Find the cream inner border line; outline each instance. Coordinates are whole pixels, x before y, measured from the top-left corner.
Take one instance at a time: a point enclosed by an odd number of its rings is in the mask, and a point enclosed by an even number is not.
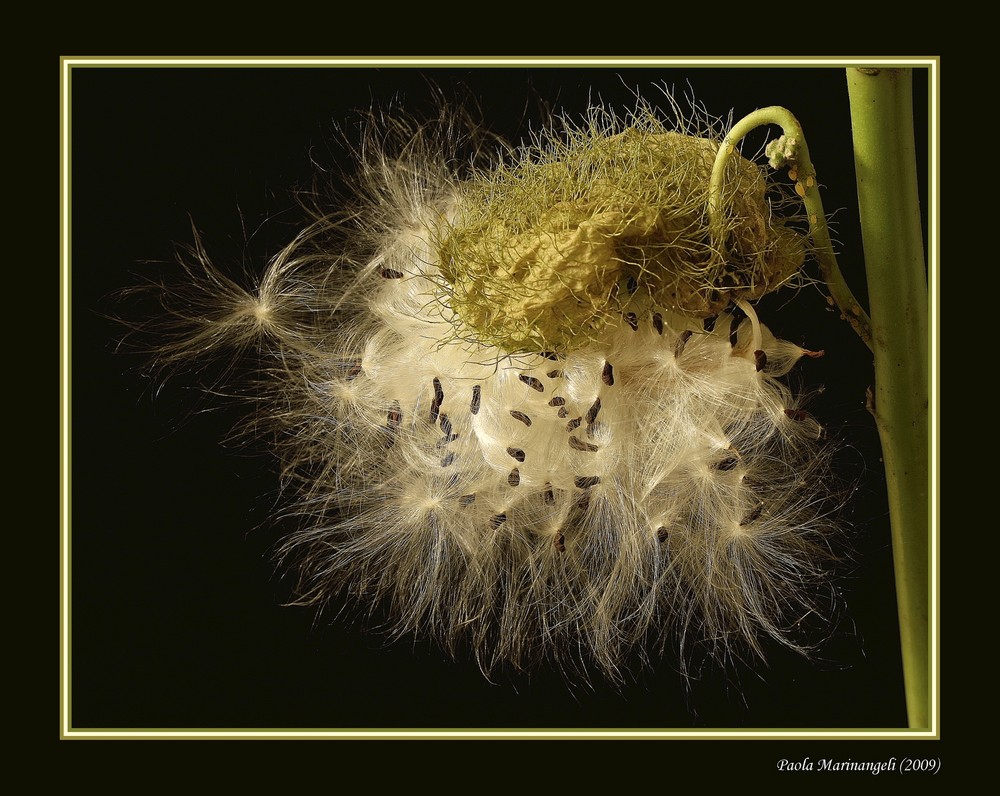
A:
[[[358,57],[285,57],[281,56],[249,57],[206,56],[202,57],[81,57],[67,56],[62,59],[65,66],[318,66],[341,67],[388,65],[422,67],[447,66],[489,67],[552,66],[666,66],[731,66],[762,67],[771,66],[840,67],[867,65],[929,67],[933,69],[937,62],[937,58],[923,57],[825,58],[765,57],[750,59],[718,57],[662,58],[652,57],[468,57],[454,56],[421,58],[384,56]]]
[[[60,735],[61,739],[170,739],[193,738],[215,739],[318,738],[341,739],[553,739],[936,739],[940,737],[939,648],[939,365],[939,119],[940,65],[938,56],[890,57],[770,57],[748,58],[704,57],[671,58],[659,57],[401,57],[383,56],[339,58],[331,57],[139,57],[63,56],[60,60],[60,237],[60,421],[61,443],[60,478]],[[383,66],[412,67],[458,66],[475,67],[569,66],[620,67],[644,66],[845,67],[862,65],[929,68],[929,225],[928,252],[931,347],[930,470],[931,474],[930,583],[930,646],[931,727],[927,730],[695,730],[643,730],[621,729],[568,730],[445,730],[407,729],[359,730],[232,729],[204,730],[107,729],[75,730],[70,726],[70,542],[71,538],[70,427],[70,246],[71,242],[70,173],[71,69],[78,68],[139,66],[150,67],[197,66],[222,67],[262,66],[333,67]]]

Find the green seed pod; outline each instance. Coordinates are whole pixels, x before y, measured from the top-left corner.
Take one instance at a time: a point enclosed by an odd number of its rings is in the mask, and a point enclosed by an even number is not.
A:
[[[511,352],[573,349],[600,336],[605,329],[621,326],[625,315],[659,306],[696,319],[716,315],[734,301],[757,298],[787,282],[802,267],[806,240],[773,214],[764,194],[771,188],[759,166],[738,155],[731,159],[726,180],[723,225],[711,230],[708,215],[708,187],[719,143],[714,140],[669,130],[655,118],[633,117],[628,127],[593,120],[587,128],[570,130],[565,140],[551,137],[523,150],[518,161],[477,175],[462,185],[456,214],[439,231],[439,263],[452,292],[452,306],[477,338]]]

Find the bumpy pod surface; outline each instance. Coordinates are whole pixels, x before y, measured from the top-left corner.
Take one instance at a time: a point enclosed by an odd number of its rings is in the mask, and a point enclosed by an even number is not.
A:
[[[759,650],[765,636],[799,649],[794,627],[814,611],[831,529],[822,492],[827,462],[820,446],[821,428],[780,379],[806,351],[771,335],[747,301],[786,281],[801,260],[803,247],[765,213],[763,175],[749,160],[734,166],[727,260],[719,261],[707,234],[704,203],[715,142],[647,126],[643,128],[573,130],[566,143],[533,148],[518,160],[460,181],[431,146],[410,144],[401,160],[378,154],[362,163],[361,203],[344,223],[321,219],[272,262],[254,295],[221,278],[198,249],[208,291],[178,303],[202,326],[166,349],[170,361],[226,343],[254,343],[263,357],[253,428],[272,427],[303,525],[281,549],[285,562],[298,568],[300,601],[318,604],[345,592],[389,607],[397,634],[429,634],[451,650],[470,646],[485,670],[549,659],[617,674],[629,652],[676,635],[723,656],[732,643]]]
[[[624,314],[662,308],[698,318],[716,315],[737,300],[758,298],[785,283],[803,265],[803,240],[774,215],[766,198],[767,182],[759,167],[737,154],[732,160],[725,179],[726,218],[708,223],[708,187],[718,145],[713,139],[668,130],[654,118],[640,116],[619,133],[593,123],[559,140],[525,150],[515,163],[479,174],[459,185],[460,199],[453,218],[444,227],[438,253],[442,272],[452,287],[451,304],[480,338],[508,351],[568,350],[607,327],[620,324]]]

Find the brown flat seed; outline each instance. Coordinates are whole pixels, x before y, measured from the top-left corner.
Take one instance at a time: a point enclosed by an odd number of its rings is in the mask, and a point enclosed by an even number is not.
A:
[[[717,320],[717,316],[711,316],[713,317],[708,317],[703,320],[703,327],[706,332],[710,332],[714,330]]]
[[[731,471],[737,467],[740,461],[737,456],[730,456],[714,464],[715,469],[726,472]]]
[[[459,504],[463,506],[469,505],[475,502],[476,498],[475,492],[471,494],[464,495],[459,498]]]
[[[334,367],[349,381],[357,377],[362,371],[362,360],[343,360],[336,363]]]
[[[553,361],[559,360],[558,354],[552,351],[543,351],[539,354],[546,359]]]
[[[496,529],[500,527],[507,519],[506,513],[502,513],[495,515],[491,518],[490,523],[492,529]]]
[[[523,374],[519,374],[519,379],[526,385],[539,392],[544,392],[544,386],[540,380],[534,377]]]
[[[508,484],[512,487],[517,487],[520,483],[520,474],[518,468],[514,467],[508,476]]]
[[[692,335],[692,330],[684,330],[678,337],[674,347],[674,354],[675,358],[680,358],[688,340]]]
[[[477,415],[479,411],[481,402],[481,385],[474,385],[472,393],[472,399],[470,409],[471,414]]]
[[[532,421],[530,417],[523,412],[519,411],[511,410],[510,413],[513,418],[523,423],[529,427],[532,425]]]
[[[755,350],[754,356],[756,371],[760,372],[767,365],[767,358],[766,353],[762,350]]]
[[[562,376],[562,371],[558,369],[555,369],[547,372],[547,377],[553,379],[558,378]]]
[[[565,537],[563,533],[559,533],[554,540],[554,545],[558,552],[565,552]]]
[[[566,407],[560,407],[557,414],[559,418],[564,418],[568,416],[569,412]]]
[[[399,271],[390,269],[383,269],[380,273],[381,276],[386,279],[399,279],[403,277],[403,273]]]
[[[555,504],[555,498],[553,489],[551,484],[547,482],[543,494],[543,499],[546,505],[550,505],[550,506]]]
[[[450,420],[446,414],[442,414],[440,417],[440,426],[442,430],[446,436],[451,436],[453,429],[452,424]]]
[[[446,467],[450,466],[454,461],[457,455],[453,452],[449,452],[441,461],[441,466]]]
[[[729,339],[731,347],[735,348],[738,342],[738,334],[739,328],[746,316],[745,312],[741,309],[737,307],[732,312],[732,318],[730,326]]]
[[[625,314],[625,319],[628,324],[633,331],[637,331],[638,327],[638,319],[635,313],[631,312]]]
[[[595,475],[596,476],[589,476],[583,477],[579,476],[575,477],[575,485],[581,489],[588,489],[600,483],[600,477]]]
[[[656,534],[657,541],[662,545],[667,539],[669,534],[666,527],[660,526],[657,531]]]
[[[605,362],[602,373],[602,380],[604,384],[610,386],[614,385],[614,374],[613,367],[610,362]]]
[[[558,406],[562,406],[566,404],[565,398],[557,396],[549,400],[548,405],[554,407]]]
[[[653,313],[652,320],[654,328],[658,335],[662,335],[664,326],[662,317],[660,313]]]
[[[432,384],[433,385],[434,397],[432,401],[429,414],[431,423],[437,423],[441,405],[443,401],[444,395],[440,379],[438,377],[434,377]]]
[[[569,421],[567,425],[567,431],[571,432],[580,426],[582,422],[582,418],[579,417]]]
[[[514,448],[509,446],[506,450],[508,454],[520,463],[523,463],[525,460],[525,452],[521,449]]]
[[[396,429],[401,425],[402,417],[401,407],[398,401],[394,401],[387,413],[387,427],[392,430]]]
[[[758,519],[762,514],[764,507],[764,503],[761,502],[740,522],[741,527],[749,525]]]
[[[400,424],[401,426],[402,414],[401,408],[398,402],[394,402],[387,412],[386,435],[386,448],[392,448],[395,444]]]
[[[586,418],[588,424],[592,424],[595,420],[601,408],[601,400],[599,396],[588,411]]]
[[[784,411],[785,415],[791,419],[799,422],[807,420],[811,417],[808,413],[802,410],[792,409],[785,409]]]
[[[570,436],[569,441],[570,447],[580,451],[589,452],[595,452],[599,450],[598,446],[583,441],[574,436]]]

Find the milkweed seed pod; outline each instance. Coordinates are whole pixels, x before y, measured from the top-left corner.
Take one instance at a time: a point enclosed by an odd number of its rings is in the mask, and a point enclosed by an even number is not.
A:
[[[549,140],[525,152],[513,163],[476,176],[460,186],[460,197],[438,253],[439,270],[452,286],[450,300],[458,315],[475,329],[476,337],[506,351],[571,350],[624,319],[666,308],[697,319],[715,315],[739,299],[757,298],[787,282],[803,263],[803,241],[773,215],[764,195],[768,184],[757,166],[737,155],[726,180],[727,225],[721,230],[711,230],[706,218],[710,176],[719,146],[711,139],[664,129],[654,118],[638,116],[621,132],[597,116],[563,140]]]
[[[271,429],[300,526],[281,547],[281,560],[298,571],[298,602],[320,604],[347,592],[363,606],[386,605],[396,634],[430,635],[450,650],[471,648],[484,671],[548,659],[575,671],[598,669],[614,679],[630,653],[673,638],[724,658],[732,647],[761,651],[764,638],[804,650],[796,628],[815,608],[832,530],[822,491],[828,465],[819,426],[781,379],[807,351],[772,336],[749,302],[795,279],[808,248],[806,239],[774,209],[793,200],[752,161],[736,156],[726,174],[723,227],[708,223],[708,184],[720,136],[707,125],[669,126],[646,108],[621,119],[596,109],[584,123],[538,135],[530,144],[458,174],[441,139],[418,130],[394,156],[382,145],[365,144],[353,206],[341,216],[323,215],[271,262],[253,293],[218,272],[198,246],[188,259],[189,289],[166,297],[167,308],[186,330],[162,346],[164,366],[231,345],[260,351],[261,368],[253,383],[255,434]]]

